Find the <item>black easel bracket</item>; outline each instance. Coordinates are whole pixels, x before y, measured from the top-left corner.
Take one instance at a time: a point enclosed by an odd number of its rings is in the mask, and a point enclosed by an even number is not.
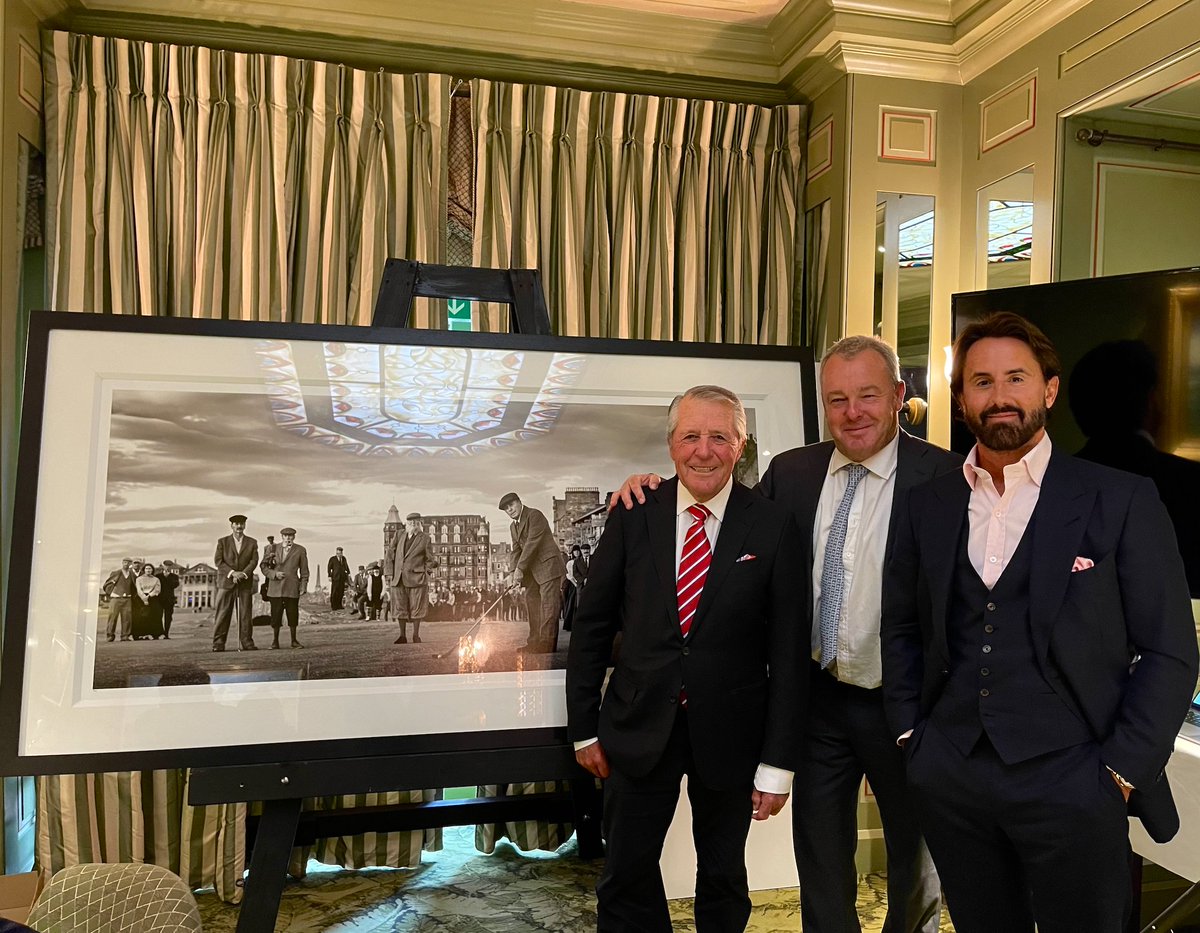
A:
[[[534,269],[496,269],[428,264],[392,258],[386,261],[372,320],[374,327],[407,327],[414,298],[465,299],[510,304],[510,329],[517,334],[551,335],[550,322],[539,271]]]
[[[347,795],[475,784],[486,774],[486,783],[504,784],[579,778],[582,772],[569,745],[556,745],[403,755],[284,762],[272,764],[194,768],[191,772],[189,802],[194,806],[235,801],[278,800],[328,795],[335,786],[337,795]]]

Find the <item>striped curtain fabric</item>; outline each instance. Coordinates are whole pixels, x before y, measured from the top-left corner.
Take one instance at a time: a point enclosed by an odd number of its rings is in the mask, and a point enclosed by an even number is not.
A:
[[[44,37],[47,162],[47,234],[51,308],[76,311],[323,323],[369,324],[384,263],[389,256],[443,262],[446,191],[445,147],[449,112],[450,80],[444,75],[394,75],[311,61],[57,32]],[[240,901],[246,849],[246,805],[187,807],[185,771],[155,771],[42,777],[38,781],[37,863],[53,872],[81,861],[144,861],[169,867],[195,887],[213,886],[226,901]],[[315,848],[292,853],[298,871],[310,855],[356,866],[418,864],[422,846],[441,848],[440,830],[319,841]],[[361,797],[308,801],[309,807],[361,806]],[[388,802],[435,798],[440,790],[385,795]],[[413,325],[429,326],[431,305],[414,308]]]
[[[438,263],[443,259],[446,192],[445,151],[450,89],[447,75],[398,75],[298,59],[56,32],[46,38],[44,52],[48,178],[48,237],[51,248],[51,306],[61,310],[328,323],[369,324],[384,261],[391,256]]]
[[[471,85],[476,146],[474,265],[541,268],[554,331],[563,335],[778,344],[800,342],[801,310],[794,298],[803,257],[802,205],[806,108],[799,105],[773,107],[536,86],[478,80]],[[503,307],[490,305],[481,316],[482,329],[500,330],[508,323]]]

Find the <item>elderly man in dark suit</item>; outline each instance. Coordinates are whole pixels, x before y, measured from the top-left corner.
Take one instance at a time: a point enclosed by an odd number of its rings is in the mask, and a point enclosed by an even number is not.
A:
[[[500,499],[499,506],[511,518],[512,566],[509,580],[510,586],[520,584],[525,588],[529,633],[524,649],[534,653],[549,653],[556,650],[561,601],[562,584],[566,574],[566,564],[544,514],[538,510],[525,506],[515,492],[509,492]]]
[[[213,652],[224,652],[232,615],[237,611],[239,644],[240,650],[256,650],[252,628],[253,575],[258,562],[258,542],[244,533],[247,520],[246,515],[236,514],[229,517],[232,533],[217,540],[214,561],[217,568],[217,588],[216,611],[212,647]]]
[[[286,526],[280,532],[282,542],[276,546],[273,555],[273,566],[268,569],[264,562],[263,571],[268,577],[268,594],[271,605],[271,624],[273,631],[272,649],[280,648],[279,638],[285,612],[290,632],[290,644],[292,648],[304,648],[297,638],[299,597],[308,591],[309,570],[306,549],[295,542],[296,530]]]
[[[1164,770],[1195,683],[1198,652],[1186,580],[1169,518],[1150,480],[1073,458],[1053,448],[1044,424],[1059,390],[1059,359],[1045,335],[1028,321],[1007,312],[966,327],[955,344],[951,389],[977,442],[960,473],[943,476],[911,491],[899,520],[888,568],[882,635],[885,703],[894,734],[904,745],[913,794],[958,933],[1069,933],[1120,933],[1130,910],[1128,815],[1139,816],[1152,837],[1163,842],[1176,832],[1178,819]]]
[[[386,549],[383,570],[389,590],[388,597],[390,611],[399,623],[400,633],[393,644],[407,644],[407,625],[410,620],[413,626],[412,643],[421,643],[420,626],[428,614],[428,575],[436,565],[432,552],[430,540],[420,524],[421,514],[413,511],[406,516],[406,523],[401,525]]]
[[[963,458],[902,432],[897,419],[905,392],[895,351],[883,341],[869,336],[849,336],[832,345],[821,362],[820,391],[826,426],[833,440],[779,453],[772,461],[757,490],[787,509],[795,519],[805,540],[803,571],[811,582],[813,620],[807,724],[793,798],[793,838],[800,888],[802,929],[807,933],[859,933],[861,927],[856,908],[859,786],[866,775],[879,807],[887,855],[888,907],[884,933],[937,933],[940,916],[940,885],[918,826],[905,775],[903,757],[884,715],[879,637],[884,560],[895,517],[908,489],[937,475],[960,468]],[[632,477],[622,491],[628,501],[644,481],[654,486],[657,476]]]
[[[779,812],[787,799],[800,743],[808,673],[803,657],[808,639],[807,580],[794,571],[802,559],[801,539],[789,514],[733,480],[733,471],[746,442],[745,412],[735,394],[719,387],[700,385],[671,404],[667,441],[678,475],[647,494],[644,506],[611,512],[593,559],[574,624],[567,666],[568,729],[581,765],[605,781],[606,867],[597,888],[599,930],[669,931],[671,927],[658,861],[686,773],[698,862],[695,910],[698,932],[743,930],[750,910],[744,854],[751,818],[764,819]],[[602,700],[601,687],[618,631],[623,645]]]

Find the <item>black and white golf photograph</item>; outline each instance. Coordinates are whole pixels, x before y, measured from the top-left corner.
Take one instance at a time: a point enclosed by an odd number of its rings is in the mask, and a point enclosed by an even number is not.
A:
[[[406,333],[399,343],[378,332],[343,327],[308,340],[257,324],[243,337],[201,333],[74,330],[66,323],[48,334],[24,644],[19,642],[24,753],[49,754],[237,744],[553,727],[565,724],[563,681],[574,613],[586,593],[589,564],[602,536],[609,494],[633,471],[671,475],[666,416],[672,398],[694,384],[723,383],[743,395],[750,435],[738,478],[753,486],[772,453],[803,440],[799,361],[750,351],[629,353],[630,344],[556,339],[532,349],[515,337]],[[74,429],[82,410],[96,427],[86,436]]]

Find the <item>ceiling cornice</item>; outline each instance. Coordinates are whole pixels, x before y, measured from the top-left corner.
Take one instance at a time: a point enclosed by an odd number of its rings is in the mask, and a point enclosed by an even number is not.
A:
[[[679,6],[680,14],[666,13],[667,0],[640,5],[634,0],[615,5],[577,0],[459,0],[455,3],[381,0],[66,0],[25,0],[47,25],[83,32],[279,53],[403,71],[428,71],[540,83],[770,103],[811,97],[846,72],[956,84],[965,84],[1091,0],[791,0],[770,20],[731,21],[696,14],[697,4]]]

